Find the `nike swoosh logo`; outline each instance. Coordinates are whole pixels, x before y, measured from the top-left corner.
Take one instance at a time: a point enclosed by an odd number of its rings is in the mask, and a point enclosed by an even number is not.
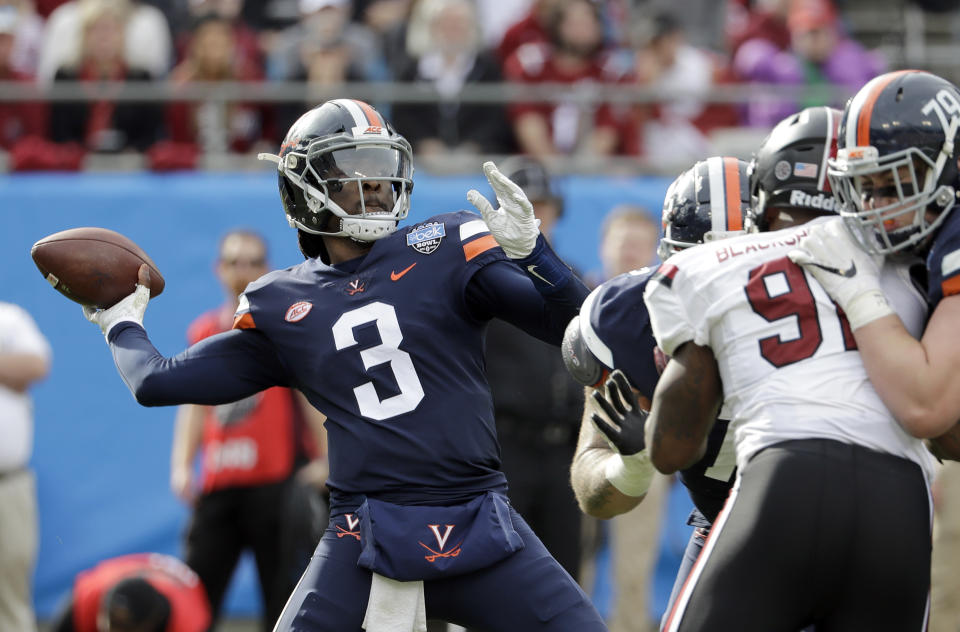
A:
[[[537,265],[527,265],[527,272],[531,275],[539,279],[551,287],[555,285],[549,281],[545,278],[536,272]]]
[[[416,262],[413,263],[398,273],[393,271],[391,273],[390,277],[392,281],[397,281],[401,278],[415,266]]]
[[[856,275],[857,271],[855,262],[851,262],[850,267],[845,270],[841,270],[837,268],[813,262],[812,265],[837,275],[847,278],[851,278]]]

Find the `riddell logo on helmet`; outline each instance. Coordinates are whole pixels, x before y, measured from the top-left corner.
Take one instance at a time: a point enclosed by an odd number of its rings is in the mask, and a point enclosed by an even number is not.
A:
[[[799,190],[792,190],[789,202],[790,206],[802,207],[820,209],[827,211],[833,211],[835,207],[835,198],[821,193],[815,195],[811,195]]]

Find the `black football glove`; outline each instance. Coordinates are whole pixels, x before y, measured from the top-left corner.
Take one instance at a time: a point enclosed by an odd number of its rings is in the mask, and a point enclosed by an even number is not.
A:
[[[622,371],[616,369],[604,383],[605,397],[600,388],[591,393],[595,404],[605,413],[606,418],[595,412],[591,416],[592,421],[618,451],[621,455],[628,456],[636,454],[645,449],[645,423],[649,413],[640,408],[637,396]]]

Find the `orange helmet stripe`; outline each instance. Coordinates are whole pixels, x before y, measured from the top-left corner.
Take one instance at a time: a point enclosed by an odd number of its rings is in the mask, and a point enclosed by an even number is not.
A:
[[[386,127],[383,120],[375,109],[367,103],[359,100],[353,100],[353,102],[359,106],[367,118],[371,126]]]
[[[904,70],[889,73],[876,82],[870,91],[863,103],[858,114],[857,123],[857,129],[856,146],[867,146],[870,144],[869,137],[870,126],[873,108],[880,95],[883,91],[890,83],[904,74],[917,71],[909,70]]]
[[[741,182],[738,159],[731,157],[723,157],[726,204],[726,216],[727,230],[734,231],[742,230],[741,193]]]

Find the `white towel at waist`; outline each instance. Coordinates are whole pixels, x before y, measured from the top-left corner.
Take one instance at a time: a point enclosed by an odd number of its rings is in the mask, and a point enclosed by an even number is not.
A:
[[[426,621],[424,595],[424,586],[422,581],[403,582],[387,578],[376,573],[372,573],[370,592],[362,628],[369,632],[426,632]]]

